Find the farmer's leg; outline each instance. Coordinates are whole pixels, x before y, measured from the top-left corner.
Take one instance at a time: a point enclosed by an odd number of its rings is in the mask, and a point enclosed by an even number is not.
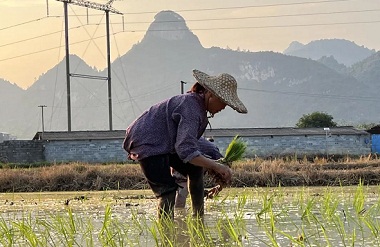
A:
[[[170,155],[170,165],[177,171],[184,175],[187,175],[188,179],[189,186],[189,190],[191,197],[193,214],[197,216],[202,216],[204,213],[204,195],[203,172],[203,168],[201,167],[195,166],[189,163],[184,163],[179,159],[178,155]]]
[[[186,199],[189,193],[188,189],[188,185],[187,181],[183,181],[185,182],[177,183],[179,186],[179,187],[176,194],[175,203],[175,208],[185,208],[186,203]]]
[[[174,208],[175,196],[178,186],[175,181],[170,172],[169,159],[168,155],[157,155],[140,160],[140,165],[143,172],[151,188],[155,195],[159,199],[158,206],[158,217],[161,218],[166,215],[173,219],[174,215],[173,210]]]
[[[189,190],[191,197],[193,213],[194,216],[203,216],[204,214],[204,193],[203,168],[189,164],[190,166],[190,170],[188,175],[189,183]]]

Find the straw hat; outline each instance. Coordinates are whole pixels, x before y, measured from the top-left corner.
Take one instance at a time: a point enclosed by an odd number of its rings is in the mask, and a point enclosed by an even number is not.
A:
[[[205,73],[198,70],[193,70],[193,75],[200,84],[225,103],[231,107],[235,110],[240,113],[248,113],[247,109],[238,97],[237,92],[237,83],[234,77],[226,73],[221,74],[217,76],[210,76]]]

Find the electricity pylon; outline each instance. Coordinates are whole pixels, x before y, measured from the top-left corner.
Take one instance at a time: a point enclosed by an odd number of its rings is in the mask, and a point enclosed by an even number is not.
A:
[[[109,12],[123,15],[123,13],[117,10],[111,6],[114,0],[109,0],[106,4],[102,4],[83,0],[56,0],[64,3],[65,29],[65,36],[66,58],[66,69],[67,91],[67,104],[68,126],[68,132],[72,131],[71,130],[71,114],[70,81],[70,77],[79,77],[93,79],[106,79],[108,82],[108,93],[109,115],[109,130],[113,130],[112,123],[112,107],[111,84],[111,66],[110,51],[109,14]],[[69,47],[68,34],[68,14],[67,5],[72,4],[84,7],[89,8],[105,11],[106,15],[106,27],[107,49],[107,61],[108,73],[107,77],[96,76],[77,74],[70,73]]]

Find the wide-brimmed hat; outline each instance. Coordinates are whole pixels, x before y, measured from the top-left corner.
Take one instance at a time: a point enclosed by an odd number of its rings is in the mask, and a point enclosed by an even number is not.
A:
[[[198,70],[193,70],[193,75],[200,84],[206,89],[216,96],[222,101],[231,107],[235,110],[240,113],[248,113],[247,109],[239,98],[237,94],[237,83],[234,77],[226,73],[221,74],[217,76],[211,76],[205,73]]]

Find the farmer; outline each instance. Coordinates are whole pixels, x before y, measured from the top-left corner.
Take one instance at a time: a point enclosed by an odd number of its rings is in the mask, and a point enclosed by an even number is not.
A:
[[[204,199],[203,168],[213,170],[220,175],[225,182],[230,182],[233,173],[230,168],[202,155],[199,147],[198,140],[202,135],[208,124],[207,112],[212,117],[228,105],[240,113],[247,113],[247,109],[238,97],[237,92],[237,83],[234,77],[225,73],[215,76],[210,76],[198,70],[193,70],[193,75],[197,81],[187,93],[174,96],[152,106],[129,125],[126,131],[123,147],[128,153],[128,157],[139,162],[143,172],[151,188],[158,200],[158,217],[166,216],[173,218],[175,197],[178,186],[170,171],[170,166],[189,178],[189,190],[191,197],[193,216],[204,216]]]
[[[186,199],[189,193],[188,186],[188,181],[186,177],[177,171],[173,168],[171,168],[171,173],[179,187],[177,190],[175,200],[175,208],[184,208],[186,205]],[[215,160],[217,160],[223,157],[218,148],[213,142],[214,140],[210,138],[208,139],[201,137],[198,141],[200,152],[206,157]],[[204,190],[204,194],[207,198],[211,198],[217,195],[222,189],[220,185],[218,185],[208,190]]]

